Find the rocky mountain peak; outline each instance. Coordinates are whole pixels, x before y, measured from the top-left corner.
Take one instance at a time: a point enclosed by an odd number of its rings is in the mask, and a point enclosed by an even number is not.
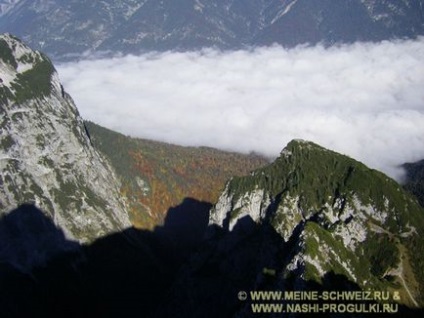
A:
[[[67,237],[86,242],[112,231],[116,231],[130,225],[124,204],[119,193],[119,182],[105,160],[98,154],[91,144],[82,119],[70,96],[64,91],[54,67],[49,59],[41,53],[33,50],[11,35],[0,35],[0,132],[0,166],[2,173],[0,177],[0,213],[5,214],[23,204],[32,204],[41,210],[66,232]]]
[[[309,282],[324,283],[323,278],[331,272],[344,277],[365,289],[391,286],[392,281],[399,281],[398,292],[410,294],[404,300],[405,305],[416,306],[422,303],[420,282],[423,276],[422,263],[417,254],[408,252],[421,245],[424,226],[424,214],[416,199],[404,192],[400,185],[380,172],[370,169],[361,163],[308,141],[294,140],[289,143],[273,163],[244,177],[234,178],[228,183],[218,202],[212,210],[209,221],[210,229],[207,236],[210,241],[231,239],[233,246],[241,246],[260,233],[260,238],[278,250],[273,256],[267,255],[259,262],[273,265],[280,274],[275,283],[281,287],[287,284],[287,278],[292,277],[297,285]],[[279,243],[275,244],[275,235],[280,236]],[[406,280],[417,282],[407,285]],[[225,243],[217,243],[220,247]]]

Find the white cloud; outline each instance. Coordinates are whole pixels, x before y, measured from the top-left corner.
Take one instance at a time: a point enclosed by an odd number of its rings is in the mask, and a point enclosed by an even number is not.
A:
[[[399,177],[396,165],[424,158],[424,37],[414,41],[381,42],[377,44],[363,43],[327,48],[321,46],[286,49],[277,46],[246,51],[222,52],[213,50],[185,53],[170,52],[87,60],[59,65],[58,70],[66,90],[72,95],[83,117],[129,135],[187,145],[203,145],[246,152],[255,151],[275,157],[292,138],[311,140],[331,149],[347,154],[395,177]]]

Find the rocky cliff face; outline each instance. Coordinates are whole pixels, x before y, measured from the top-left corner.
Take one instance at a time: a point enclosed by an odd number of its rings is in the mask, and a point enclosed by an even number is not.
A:
[[[124,203],[119,197],[119,183],[112,170],[92,146],[84,125],[70,96],[63,90],[55,70],[49,59],[40,52],[34,51],[12,36],[8,35],[0,35],[0,170],[0,213],[5,214],[22,204],[33,204],[44,212],[59,226],[63,229],[68,237],[84,242],[88,242],[105,234],[120,230],[130,225]]]
[[[375,273],[378,279],[398,268],[401,254],[398,250],[403,243],[399,239],[404,238],[403,244],[408,244],[409,239],[418,235],[418,227],[422,225],[422,213],[415,199],[406,195],[398,184],[378,172],[369,170],[361,164],[311,143],[300,141],[293,141],[283,151],[277,161],[265,169],[254,172],[250,177],[233,179],[228,185],[211,214],[210,225],[216,225],[230,232],[243,218],[248,217],[256,224],[269,223],[285,242],[293,240],[296,228],[302,228],[302,235],[296,238],[302,247],[302,253],[296,255],[290,262],[286,274],[302,266],[304,278],[319,280],[326,272],[336,269],[364,288],[372,287],[373,281],[368,275]],[[377,238],[388,241],[387,247],[395,256],[391,263],[381,264],[388,260],[379,259],[375,262],[368,260],[372,272],[362,272],[362,267],[356,255],[367,255],[366,245]],[[350,257],[341,257],[342,250]]]
[[[183,271],[175,288],[179,292],[174,303],[184,303],[199,304],[212,297],[213,292],[220,290],[222,297],[213,299],[215,311],[210,315],[245,315],[251,313],[250,304],[237,300],[237,291],[250,290],[305,290],[309,288],[350,289],[397,291],[401,296],[401,304],[414,308],[423,306],[424,275],[421,255],[423,248],[424,214],[416,199],[405,192],[397,183],[381,173],[370,169],[359,162],[306,141],[297,140],[289,143],[275,162],[266,167],[254,171],[250,176],[232,178],[211,212],[205,245],[192,259],[190,265]],[[200,306],[193,305],[187,312],[198,311],[203,313]],[[190,290],[182,293],[183,286]]]

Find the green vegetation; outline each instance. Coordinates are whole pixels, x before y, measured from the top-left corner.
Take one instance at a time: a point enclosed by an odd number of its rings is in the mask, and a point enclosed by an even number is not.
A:
[[[391,231],[398,232],[405,227],[408,220],[418,213],[418,206],[404,206],[410,199],[396,182],[380,172],[370,169],[361,163],[353,159],[326,149],[310,142],[292,141],[286,148],[283,154],[273,163],[263,168],[256,170],[252,176],[233,178],[229,186],[230,191],[236,198],[253,190],[257,187],[266,189],[274,197],[289,192],[292,197],[299,196],[299,207],[304,211],[319,211],[330,197],[334,200],[338,198],[352,199],[355,195],[362,203],[370,205],[377,211],[393,210],[388,225]],[[398,217],[405,214],[409,216],[406,218]],[[386,207],[388,201],[390,206]]]
[[[367,244],[364,245],[364,250],[366,257],[370,262],[371,267],[370,270],[372,274],[378,277],[382,278],[386,273],[390,269],[397,267],[400,259],[399,250],[396,243],[395,239],[384,233],[380,234],[370,232],[367,239]]]
[[[54,161],[47,156],[42,156],[44,157],[40,157],[40,160],[39,158],[38,163],[43,165],[49,168],[53,169],[54,167]]]
[[[45,136],[44,134],[38,134],[36,137],[36,139],[37,147],[41,148],[45,148],[44,147],[46,143]]]
[[[419,285],[419,290],[418,301],[422,304],[424,304],[424,257],[423,259],[424,251],[424,231],[422,227],[419,227],[417,235],[412,236],[403,242],[406,247],[409,252],[410,250],[409,257],[413,273]]]
[[[11,117],[11,120],[14,122],[18,122],[22,120],[23,118],[23,114],[20,112],[15,112],[17,113],[13,113]]]
[[[85,199],[86,199],[87,204],[88,204],[93,207],[100,208],[106,211],[107,202],[102,198],[97,195],[92,189],[88,187],[83,185],[79,185],[80,191],[86,195]]]
[[[320,225],[314,222],[308,221],[305,226],[304,232],[306,233],[305,249],[305,253],[318,260],[320,264],[324,265],[324,270],[328,272],[332,271],[336,274],[341,274],[351,279],[350,275],[344,267],[340,265],[338,259],[344,261],[349,267],[353,269],[354,275],[356,275],[360,278],[367,277],[368,273],[362,271],[363,264],[354,253],[346,248],[340,239],[335,239],[330,232],[321,227]],[[323,253],[319,248],[327,245],[333,251],[327,251],[328,254]],[[310,272],[307,280],[312,280],[320,282],[321,278],[319,277],[313,277]]]
[[[14,98],[17,103],[21,103],[33,98],[41,97],[49,95],[51,91],[51,76],[55,70],[49,59],[44,55],[40,53],[28,53],[23,55],[19,58],[19,62],[28,63],[32,63],[34,67],[24,72],[18,73],[15,80],[10,84],[15,91],[15,94]],[[0,38],[0,58],[5,63],[17,71],[18,63],[14,55],[13,49],[11,48],[6,40]],[[0,84],[0,101],[1,105],[6,104],[7,100],[13,98],[13,95],[9,89]]]
[[[230,214],[230,221],[237,219],[241,214],[242,212],[242,208],[239,208],[232,210]]]
[[[317,215],[326,209],[325,204],[331,203],[337,214],[336,200],[348,203],[352,209],[356,200],[362,204],[364,209],[376,214],[382,212],[387,216],[382,223],[371,218],[367,222],[373,222],[385,231],[378,234],[369,230],[366,240],[359,245],[355,253],[363,256],[359,257],[346,248],[340,239],[335,239],[330,226],[310,220],[306,223],[304,232],[313,234],[307,236],[305,247],[307,255],[318,259],[320,264],[325,264],[323,270],[331,270],[335,273],[350,276],[333,255],[323,256],[319,246],[329,246],[340,259],[348,263],[357,279],[359,284],[364,281],[374,288],[396,288],[395,284],[384,277],[387,271],[398,266],[400,260],[399,243],[409,251],[413,251],[408,257],[413,273],[408,277],[413,277],[419,285],[420,295],[416,296],[421,304],[424,304],[424,234],[424,210],[413,196],[403,190],[399,184],[382,173],[371,169],[359,162],[348,157],[323,148],[310,142],[291,141],[278,159],[273,163],[257,170],[249,176],[233,178],[229,184],[229,190],[235,200],[239,199],[246,193],[258,188],[265,189],[275,200],[286,197],[299,198],[297,206],[307,218]],[[270,220],[275,229],[281,229],[288,222],[284,213],[278,212]],[[306,268],[307,279],[319,282],[320,278],[316,269],[311,265]],[[343,203],[338,208],[345,209]]]
[[[9,46],[6,40],[0,39],[0,57],[6,64],[11,65],[15,70],[18,66],[17,62],[15,59],[14,54],[12,50]]]
[[[69,200],[64,197],[64,193],[58,189],[56,188],[50,189],[49,193],[53,196],[55,203],[57,203],[63,211],[68,211],[69,209]]]
[[[12,147],[15,143],[14,139],[9,135],[5,135],[0,141],[0,146],[2,150],[6,151]]]
[[[51,77],[55,70],[53,66],[49,60],[45,57],[44,57],[34,65],[34,67],[22,73],[18,73],[16,80],[12,83],[12,87],[16,90],[15,98],[17,103],[22,103],[28,100],[35,98],[39,98],[47,96],[51,93]]]
[[[40,198],[42,198],[44,197],[44,193],[42,189],[38,184],[33,181],[30,186],[30,190],[37,196]]]
[[[90,136],[92,144],[106,157],[117,172],[122,181],[121,193],[128,198],[131,205],[131,211],[132,221],[135,226],[143,228],[150,228],[162,223],[169,208],[177,206],[187,197],[206,202],[216,202],[226,183],[233,176],[244,175],[255,169],[268,163],[265,158],[255,155],[246,155],[218,150],[205,147],[184,147],[142,139],[131,138],[107,129],[90,122],[85,122],[86,126]],[[150,209],[151,215],[147,213],[146,209]]]
[[[9,100],[13,98],[13,95],[9,88],[4,86],[1,83],[0,85],[0,106],[4,106],[7,105]],[[1,74],[0,77],[1,79]]]
[[[24,54],[17,60],[22,63],[31,64],[36,62],[36,59],[35,59],[33,54],[31,53],[28,53]]]

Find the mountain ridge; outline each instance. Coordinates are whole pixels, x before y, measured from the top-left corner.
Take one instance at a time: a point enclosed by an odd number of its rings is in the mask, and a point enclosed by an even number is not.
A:
[[[27,0],[0,2],[3,12],[0,21],[0,32],[10,32],[18,35],[37,49],[41,49],[56,59],[71,58],[89,52],[139,53],[145,51],[159,51],[176,50],[187,51],[210,47],[227,50],[241,49],[247,47],[277,44],[290,47],[308,43],[312,45],[322,42],[327,45],[360,41],[379,41],[397,38],[413,38],[424,34],[423,7],[423,0],[382,1],[368,0],[345,0],[336,2],[327,0],[308,1],[304,0],[242,0],[209,1],[197,0],[184,0],[177,4],[169,0],[157,2],[150,0],[137,1],[133,0],[92,2],[84,0],[62,3],[58,1]]]
[[[266,290],[277,291],[334,289],[336,285],[339,290],[376,290],[400,293],[401,303],[411,308],[423,307],[423,264],[421,258],[423,245],[424,213],[416,198],[404,191],[401,186],[387,176],[348,157],[323,148],[311,142],[292,141],[285,147],[280,156],[271,164],[256,170],[250,175],[231,179],[210,214],[206,240],[175,282],[169,308],[162,309],[167,313],[172,312],[181,303],[195,304],[187,312],[199,312],[208,316],[248,316],[252,314],[250,305],[254,300],[242,304],[237,298],[238,291]],[[213,300],[215,311],[211,314],[196,304],[202,303],[218,290],[225,291],[219,299]],[[194,290],[182,292],[183,286],[189,286]]]

